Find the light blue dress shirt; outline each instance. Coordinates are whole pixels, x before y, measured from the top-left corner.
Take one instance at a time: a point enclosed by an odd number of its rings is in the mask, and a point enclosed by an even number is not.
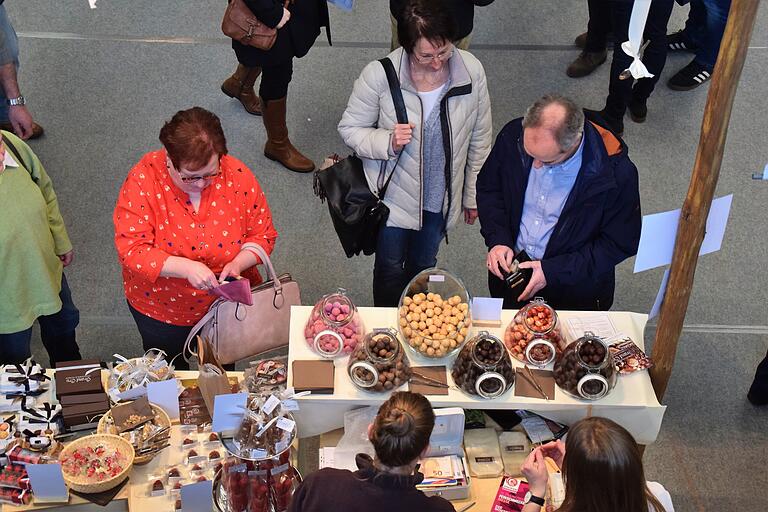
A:
[[[525,197],[520,228],[514,249],[516,253],[523,250],[534,260],[542,260],[549,240],[554,230],[567,199],[573,187],[582,163],[582,156],[584,144],[583,136],[579,147],[574,155],[562,163],[551,165],[544,165],[540,168],[531,167]]]

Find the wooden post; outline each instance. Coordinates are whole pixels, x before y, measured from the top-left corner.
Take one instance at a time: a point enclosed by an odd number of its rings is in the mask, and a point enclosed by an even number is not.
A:
[[[702,123],[700,139],[689,187],[679,222],[668,284],[658,323],[652,354],[655,364],[649,373],[659,402],[663,399],[673,366],[678,343],[687,309],[692,288],[699,251],[704,238],[706,223],[719,175],[729,122],[734,98],[745,59],[760,0],[733,0],[719,54],[710,85]]]

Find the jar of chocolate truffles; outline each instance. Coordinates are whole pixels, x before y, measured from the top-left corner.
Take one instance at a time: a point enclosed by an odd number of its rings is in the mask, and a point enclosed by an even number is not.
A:
[[[514,357],[523,362],[539,367],[545,367],[558,357],[566,347],[566,342],[561,332],[557,314],[554,309],[541,298],[536,298],[519,310],[505,331],[504,340],[506,346]]]
[[[410,365],[404,351],[401,346],[396,331],[390,327],[389,329],[375,329],[364,338],[357,346],[351,355],[347,367],[348,374],[355,386],[364,391],[379,392],[389,392],[408,382],[411,377]]]
[[[364,328],[362,320],[355,306],[346,294],[346,290],[339,288],[336,292],[323,296],[315,305],[305,326],[305,338],[310,347],[322,356],[330,358],[351,354],[364,334]]]
[[[459,350],[467,338],[471,325],[470,302],[470,294],[459,278],[444,270],[436,268],[430,268],[421,272],[410,281],[400,299],[398,311],[398,326],[404,340],[409,348],[419,355],[434,358],[448,357]]]
[[[452,377],[456,386],[466,393],[475,396],[487,399],[493,399],[505,393],[514,384],[514,371],[510,356],[501,340],[483,331],[469,341],[462,349],[455,361],[452,370]]]
[[[585,332],[584,336],[569,345],[554,366],[554,379],[557,385],[568,394],[576,398],[588,400],[597,400],[606,396],[615,386],[617,379],[617,371],[607,345],[604,341],[590,332]]]

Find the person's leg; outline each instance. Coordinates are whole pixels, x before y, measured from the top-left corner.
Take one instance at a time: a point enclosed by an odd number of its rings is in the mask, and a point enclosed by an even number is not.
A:
[[[248,67],[239,63],[234,73],[222,83],[221,89],[224,94],[240,101],[246,111],[254,115],[261,115],[261,106],[260,101],[254,90],[254,85],[261,73],[261,67]]]
[[[765,358],[760,362],[756,370],[753,382],[748,393],[748,398],[751,403],[755,405],[768,405],[768,352]]]
[[[696,54],[695,61],[703,68],[711,73],[714,68],[730,10],[731,0],[699,0],[704,6],[706,18],[702,36]]]
[[[706,33],[707,13],[703,0],[691,0],[689,3],[689,14],[681,34],[688,48],[697,48],[701,46],[702,40]]]
[[[644,38],[649,43],[643,54],[643,62],[650,73],[655,76],[638,80],[632,90],[633,111],[639,105],[645,106],[647,100],[650,96],[658,81],[666,63],[668,49],[666,36],[668,23],[674,4],[674,0],[654,0],[651,5],[645,27]]]
[[[32,326],[26,330],[14,333],[0,334],[0,364],[17,364],[22,363],[31,356],[30,343],[32,331]]]
[[[135,309],[129,303],[129,309],[135,321],[141,337],[144,350],[157,349],[163,350],[167,355],[169,363],[175,356],[174,366],[177,370],[188,370],[189,366],[183,358],[183,356],[175,357],[183,351],[184,344],[192,329],[192,326],[180,326],[168,324],[154,319],[141,313]]]
[[[414,277],[421,271],[435,266],[437,261],[436,257],[439,249],[440,243],[445,235],[444,226],[444,218],[441,213],[437,213],[422,211],[422,227],[420,231],[409,231],[409,240],[404,267],[406,281],[410,281]]]
[[[611,16],[614,39],[614,48],[610,72],[609,91],[603,116],[615,132],[623,133],[623,117],[631,95],[633,79],[620,80],[619,75],[631,65],[632,59],[621,48],[621,44],[628,39],[628,29],[633,3],[628,1],[611,2]]]
[[[611,32],[611,16],[610,11],[612,2],[604,0],[588,0],[588,13],[589,17],[584,48],[585,51],[594,53],[606,51],[607,35]]]
[[[267,158],[278,162],[290,170],[297,172],[312,172],[315,167],[314,163],[293,146],[289,138],[288,130],[286,122],[287,108],[287,93],[293,70],[291,59],[276,65],[264,66],[260,87],[260,94],[262,102],[262,116],[267,135],[264,153]]]
[[[70,289],[65,276],[62,274],[61,290],[59,295],[62,303],[62,310],[52,315],[38,317],[41,331],[41,340],[49,355],[51,368],[55,367],[57,362],[78,360],[82,359],[76,339],[76,329],[79,323],[79,311],[73,302]]]
[[[393,227],[384,226],[379,230],[375,255],[373,277],[373,289],[374,307],[396,307],[407,282],[404,265],[408,248],[409,230]]]

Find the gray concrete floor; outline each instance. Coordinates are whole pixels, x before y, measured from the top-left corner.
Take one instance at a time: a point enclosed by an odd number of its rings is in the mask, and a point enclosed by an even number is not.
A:
[[[371,258],[344,259],[325,208],[312,194],[311,177],[287,172],[263,156],[264,131],[261,123],[219,92],[220,83],[234,67],[234,55],[219,30],[223,1],[100,0],[93,11],[86,0],[8,0],[5,4],[20,36],[21,58],[20,83],[36,119],[47,128],[47,136],[31,144],[52,175],[77,256],[67,275],[83,317],[79,334],[84,355],[109,358],[112,353],[135,354],[141,345],[122,296],[120,273],[112,243],[111,213],[119,186],[129,169],[145,152],[157,148],[159,127],[177,110],[198,104],[221,115],[231,152],[250,165],[268,195],[280,236],[274,258],[279,271],[290,271],[301,284],[305,304],[340,286],[347,288],[359,305],[371,305]],[[731,121],[717,195],[736,194],[722,251],[701,258],[683,337],[665,402],[669,407],[659,440],[645,452],[649,478],[661,481],[671,490],[677,510],[767,510],[768,412],[750,406],[744,398],[754,367],[768,347],[768,279],[763,269],[768,243],[765,203],[768,183],[750,180],[767,162],[765,99],[768,88],[768,8],[764,4],[758,16]],[[487,69],[496,132],[543,92],[558,91],[572,96],[587,107],[601,108],[607,89],[608,65],[584,79],[567,79],[563,70],[578,53],[571,40],[586,27],[585,2],[557,0],[501,1],[478,11],[472,47]],[[347,153],[335,129],[354,80],[365,63],[385,54],[390,34],[386,0],[358,0],[354,14],[331,9],[335,47],[319,42],[306,58],[297,61],[290,93],[289,120],[293,142],[316,160],[332,152]],[[625,138],[640,172],[644,214],[679,208],[685,195],[695,153],[707,87],[683,94],[667,89],[663,82],[691,59],[688,55],[672,55],[649,105],[649,119],[643,126],[627,121]],[[483,261],[485,251],[478,227],[460,226],[440,253],[440,264],[460,274],[474,295],[486,295]],[[632,275],[632,261],[620,265],[615,309],[648,312],[657,291],[662,269]],[[669,31],[682,27],[687,9],[676,8]],[[33,352],[45,361],[36,336]]]

